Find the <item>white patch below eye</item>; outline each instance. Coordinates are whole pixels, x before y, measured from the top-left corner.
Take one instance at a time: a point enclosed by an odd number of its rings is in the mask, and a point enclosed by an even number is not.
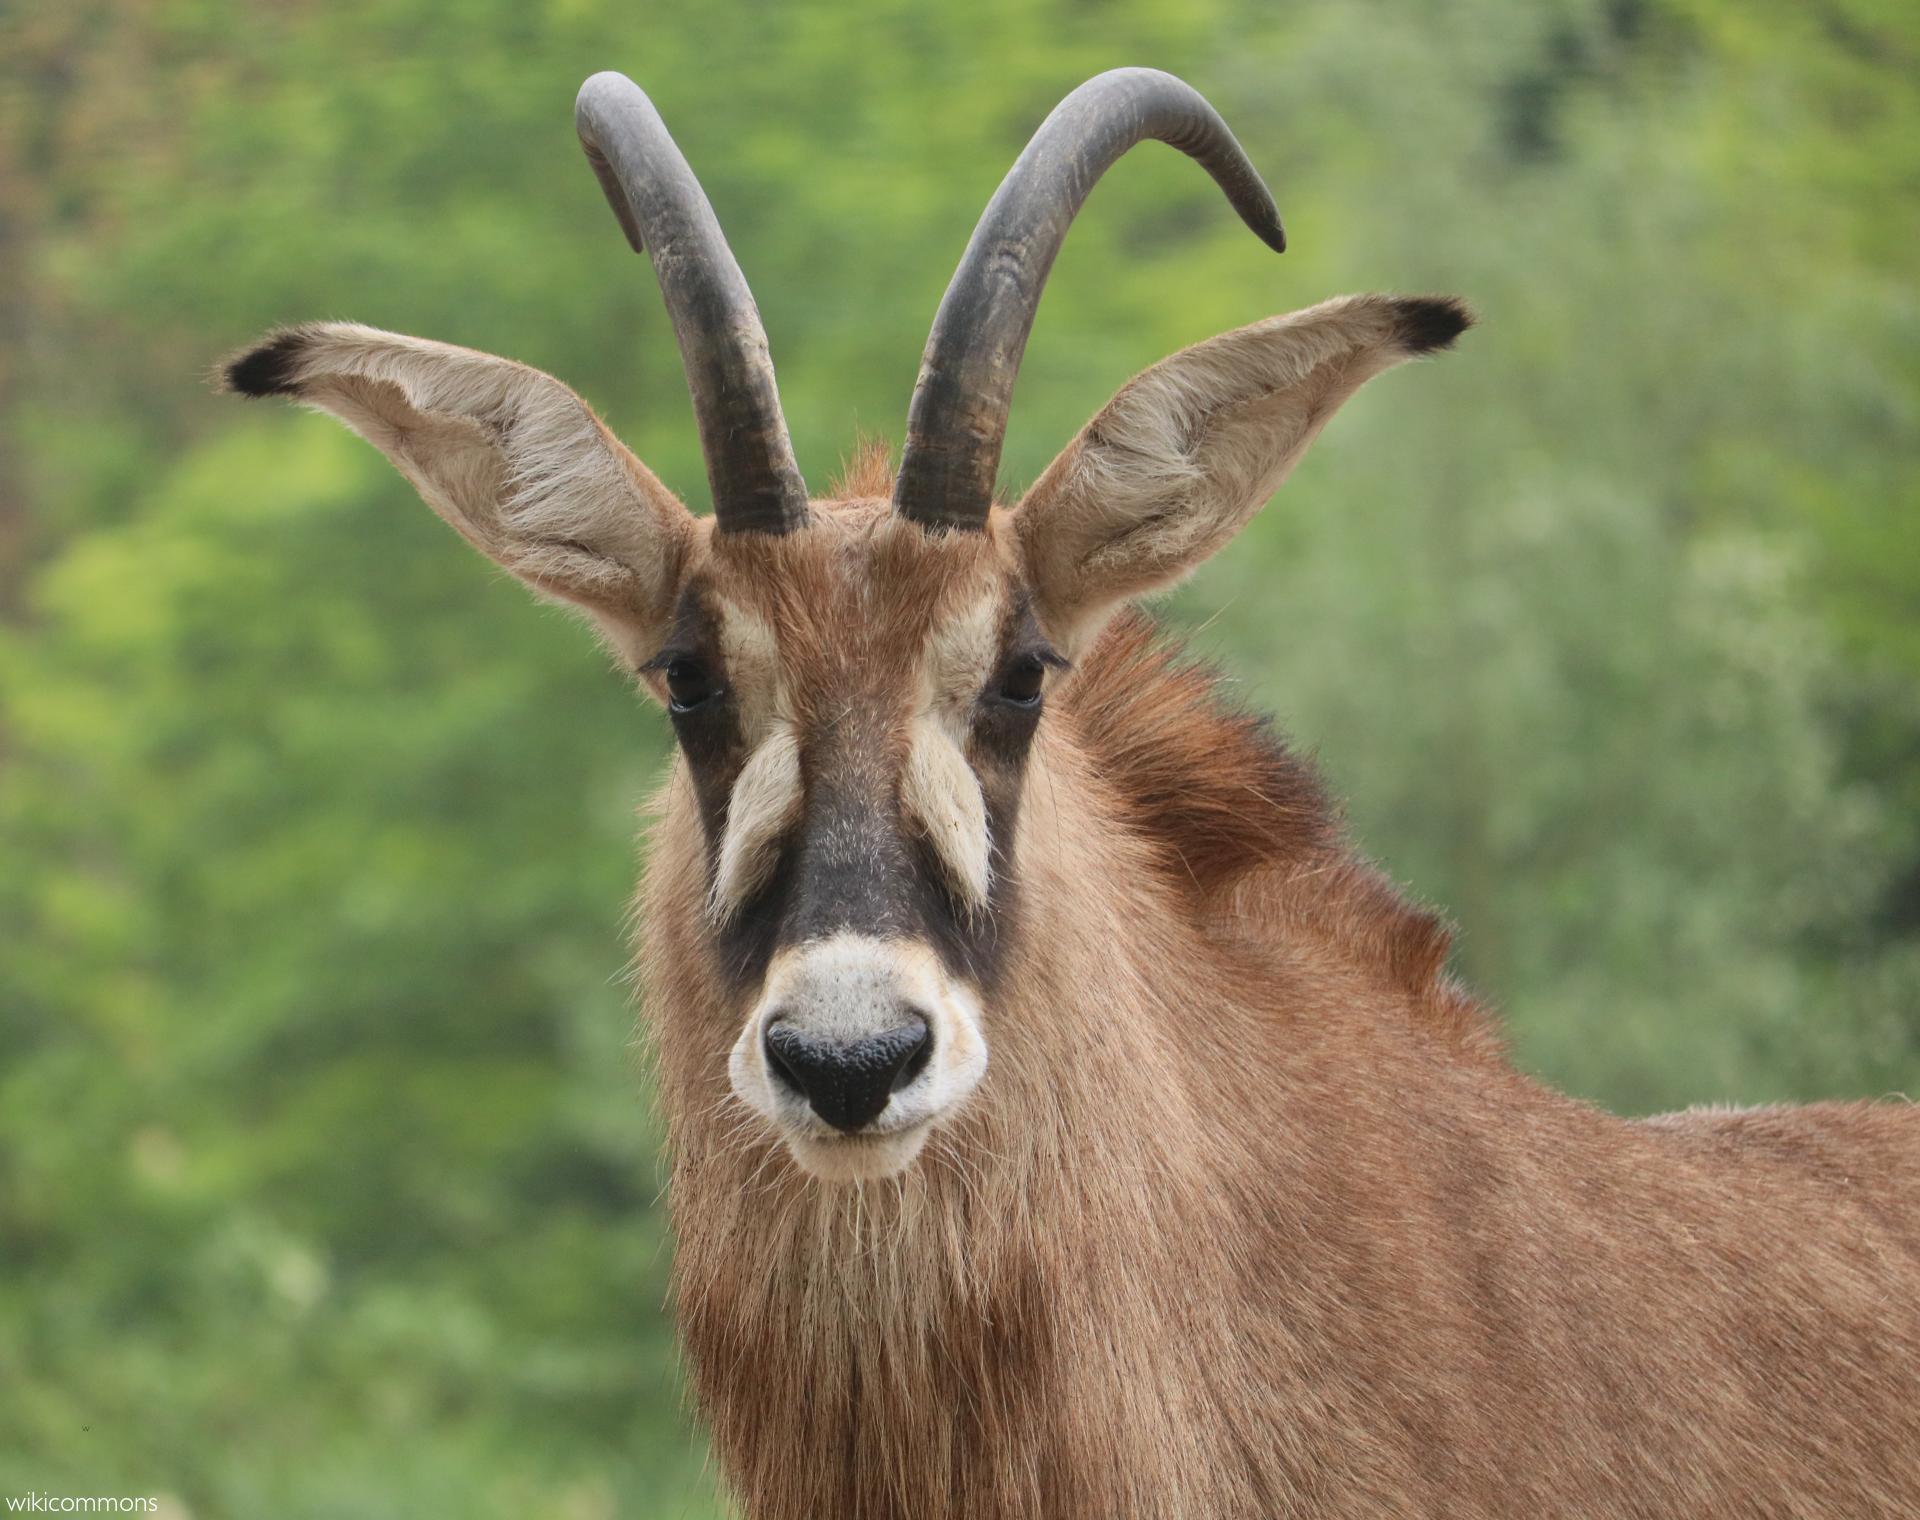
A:
[[[982,911],[987,905],[990,880],[990,846],[984,798],[978,779],[958,747],[932,717],[916,721],[903,781],[903,799],[906,812],[924,829],[950,877],[956,894],[971,908]]]
[[[709,908],[714,918],[724,923],[764,880],[778,858],[780,841],[797,821],[803,796],[798,744],[792,728],[782,723],[756,747],[741,770],[733,788]]]

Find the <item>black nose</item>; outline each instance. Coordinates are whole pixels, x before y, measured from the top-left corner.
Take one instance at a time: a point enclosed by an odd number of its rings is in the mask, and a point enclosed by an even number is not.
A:
[[[925,1019],[916,1016],[902,1025],[877,1035],[844,1041],[809,1035],[778,1018],[768,1026],[763,1041],[768,1065],[775,1078],[805,1097],[819,1116],[836,1128],[851,1134],[867,1125],[885,1108],[891,1095],[923,1072],[931,1053],[931,1033]]]

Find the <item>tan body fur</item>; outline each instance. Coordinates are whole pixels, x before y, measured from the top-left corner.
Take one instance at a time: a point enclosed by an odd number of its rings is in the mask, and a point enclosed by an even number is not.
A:
[[[992,1077],[909,1173],[855,1187],[822,1189],[731,1107],[717,1051],[735,1022],[706,962],[701,830],[670,782],[643,901],[645,1002],[670,1132],[678,1321],[723,1470],[756,1520],[893,1516],[1890,1515],[1920,1510],[1920,1111],[1888,1103],[1621,1120],[1546,1089],[1506,1065],[1479,1013],[1444,976],[1445,936],[1342,845],[1310,777],[1149,645],[1143,625],[1125,618],[1089,653],[1036,747],[1022,804],[1020,931],[990,1016]],[[767,580],[830,597],[833,577],[791,563]],[[912,623],[873,626],[868,650],[917,646]],[[1207,851],[1209,807],[1251,847]]]

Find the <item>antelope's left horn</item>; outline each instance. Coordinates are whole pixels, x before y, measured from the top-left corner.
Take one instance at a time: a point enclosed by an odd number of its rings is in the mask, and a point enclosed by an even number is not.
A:
[[[795,462],[780,405],[767,340],[754,301],[700,185],[645,92],[619,72],[602,72],[586,80],[576,100],[576,127],[586,154],[632,248],[649,255],[675,331],[694,405],[719,529],[783,534],[806,523],[806,487]]]
[[[1209,172],[1245,223],[1275,251],[1284,251],[1285,237],[1272,196],[1222,119],[1192,87],[1161,71],[1131,67],[1100,74],[1068,95],[1037,131],[987,205],[938,309],[910,408],[907,436],[893,500],[897,512],[928,527],[980,530],[990,508],[1015,379],[1046,279],[1072,221],[1100,176],[1126,151],[1143,140],[1158,139],[1194,158]]]

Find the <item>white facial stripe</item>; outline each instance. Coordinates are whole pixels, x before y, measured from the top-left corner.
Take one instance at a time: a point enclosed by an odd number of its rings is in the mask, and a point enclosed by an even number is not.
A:
[[[960,900],[976,911],[986,907],[990,877],[990,845],[984,800],[978,780],[965,756],[971,709],[998,656],[1002,605],[997,592],[989,592],[972,602],[931,632],[922,663],[923,714],[915,720],[902,789],[903,805],[909,819],[926,832]]]
[[[998,655],[1001,602],[996,592],[981,597],[931,632],[923,666],[927,703],[939,715],[964,715],[972,704]]]
[[[797,823],[803,799],[798,744],[791,726],[782,723],[754,749],[737,778],[729,801],[726,830],[721,844],[710,907],[715,918],[725,922],[762,882],[778,858],[781,839]]]
[[[783,715],[784,701],[779,650],[773,627],[755,613],[723,600],[719,601],[721,657],[748,746],[757,747]]]
[[[930,715],[915,721],[901,794],[907,814],[923,828],[950,877],[954,891],[971,909],[982,910],[987,906],[990,877],[990,845],[984,798],[976,775],[943,725]]]

